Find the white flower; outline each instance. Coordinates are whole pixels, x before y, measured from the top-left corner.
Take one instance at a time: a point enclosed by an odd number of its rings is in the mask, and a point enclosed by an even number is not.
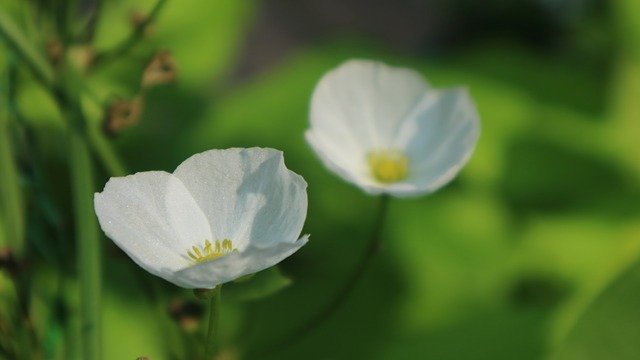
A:
[[[324,164],[331,170],[347,181],[355,184],[371,195],[385,193],[400,197],[414,196],[435,191],[449,182],[469,159],[475,147],[480,132],[478,115],[472,100],[465,89],[457,88],[438,90],[431,88],[419,73],[408,69],[391,67],[379,62],[363,60],[350,60],[326,74],[317,85],[312,97],[310,115],[311,128],[306,132],[306,139]]]
[[[183,162],[172,174],[161,171],[142,172],[125,177],[110,178],[102,193],[96,193],[94,199],[95,209],[101,226],[105,233],[142,268],[181,287],[209,289],[242,276],[273,266],[296,251],[308,241],[308,235],[298,240],[307,212],[306,181],[285,167],[282,152],[271,149],[250,148],[246,149],[211,150],[193,156]]]

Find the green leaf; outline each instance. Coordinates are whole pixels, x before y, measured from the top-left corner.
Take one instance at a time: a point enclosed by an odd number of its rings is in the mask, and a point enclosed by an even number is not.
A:
[[[615,359],[620,360],[640,358],[640,344],[637,340],[640,329],[640,310],[638,303],[640,296],[640,262],[636,262],[631,268],[616,279],[597,297],[578,320],[554,359],[563,360]]]
[[[622,0],[614,2],[614,8],[619,30],[618,33],[627,52],[631,52],[635,55],[640,55],[640,45],[638,45],[638,41],[640,38],[640,3],[634,0]]]
[[[272,295],[288,286],[292,283],[291,279],[283,275],[277,267],[273,267],[262,271],[250,277],[246,277],[224,286],[223,292],[225,297],[230,297],[237,300],[244,301],[250,301],[266,297]]]

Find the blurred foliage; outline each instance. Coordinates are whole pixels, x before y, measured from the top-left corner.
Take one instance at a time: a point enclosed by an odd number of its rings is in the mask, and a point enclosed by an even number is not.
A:
[[[637,295],[640,291],[640,268],[637,263],[619,278],[606,288],[595,300],[577,323],[565,344],[555,358],[560,359],[601,359],[605,358],[628,359],[636,359],[640,350],[635,340],[640,322],[640,314],[637,310],[636,301]]]
[[[244,41],[261,9],[258,1],[169,1],[134,50],[83,76],[85,110],[92,131],[105,146],[113,146],[128,173],[149,170],[171,170],[193,153],[212,148],[263,146],[284,150],[287,166],[309,182],[309,212],[304,232],[312,234],[310,243],[277,270],[271,270],[223,290],[222,336],[228,358],[245,352],[255,359],[390,359],[539,359],[554,354],[560,359],[631,359],[640,357],[636,344],[639,290],[637,266],[607,285],[640,257],[640,120],[640,67],[637,1],[619,0],[614,11],[596,15],[582,22],[571,19],[565,50],[545,49],[491,34],[439,55],[392,51],[383,41],[344,33],[296,47],[280,61],[240,82],[233,80],[234,65],[247,55]],[[344,306],[316,330],[283,350],[271,346],[290,336],[338,291],[365,245],[373,216],[374,200],[327,172],[304,142],[310,93],[323,73],[347,59],[356,57],[379,59],[395,65],[417,68],[435,87],[468,86],[481,114],[483,131],[476,153],[457,181],[430,197],[393,201],[384,234],[384,246]],[[55,100],[22,68],[17,72],[16,117],[10,124],[16,139],[15,152],[28,213],[29,260],[32,277],[30,298],[37,338],[43,342],[47,358],[77,359],[78,309],[74,253],[65,132],[68,123],[57,110]],[[104,245],[104,359],[131,359],[143,355],[155,359],[189,359],[198,348],[202,332],[202,314],[191,295],[143,272],[105,238]],[[97,51],[107,51],[129,35],[133,12],[147,13],[155,1],[118,0],[104,3],[93,44]],[[27,334],[20,332],[16,290],[4,272],[0,274],[0,335],[0,359],[8,347],[30,341]],[[107,140],[100,125],[114,99],[129,100],[138,95],[144,96],[140,123]],[[139,85],[146,64],[158,50],[170,51],[177,65],[177,83],[146,89]],[[6,0],[0,9],[14,18],[41,52],[52,24],[27,22],[31,9],[16,0]],[[96,150],[98,192],[112,173]],[[0,245],[5,243],[8,216],[0,208]],[[0,68],[7,68],[6,48],[0,48]],[[471,12],[480,5],[459,1],[462,10]]]

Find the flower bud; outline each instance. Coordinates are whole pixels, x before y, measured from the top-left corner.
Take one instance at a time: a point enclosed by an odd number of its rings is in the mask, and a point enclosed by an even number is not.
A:
[[[46,54],[49,61],[52,65],[57,66],[62,62],[64,55],[64,47],[61,41],[56,38],[52,38],[47,41],[46,46]]]
[[[146,15],[142,12],[139,10],[133,10],[131,14],[129,20],[131,25],[134,29],[138,29],[144,25],[146,19]]]
[[[93,49],[89,46],[85,45],[77,45],[69,47],[68,52],[68,58],[71,63],[78,69],[83,72],[87,70],[93,64],[95,57],[95,53]]]
[[[202,305],[195,301],[176,299],[169,304],[168,312],[171,318],[176,321],[180,328],[189,333],[196,331],[200,326],[201,321],[204,311]]]
[[[142,79],[142,88],[147,88],[151,87],[175,82],[177,75],[177,69],[175,61],[170,52],[166,51],[160,51],[155,55],[147,65],[144,71]]]
[[[17,273],[22,267],[20,263],[16,258],[13,252],[8,248],[2,248],[0,251],[0,270],[6,270],[9,274],[13,275]]]
[[[143,100],[141,96],[137,96],[132,100],[117,100],[110,105],[103,121],[103,129],[106,134],[112,136],[116,135],[123,130],[132,126],[138,123],[142,114],[143,104]]]

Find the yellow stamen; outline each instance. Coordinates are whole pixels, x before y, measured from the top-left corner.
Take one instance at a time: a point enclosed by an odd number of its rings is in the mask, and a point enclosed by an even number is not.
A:
[[[205,240],[204,246],[192,246],[191,250],[187,250],[187,254],[195,263],[200,263],[216,259],[225,255],[233,251],[233,245],[232,241],[228,239],[224,239],[221,243],[218,239],[212,244],[209,240]]]
[[[369,153],[367,158],[372,176],[378,181],[382,183],[388,184],[397,182],[406,178],[408,174],[409,164],[409,159],[402,151],[395,149],[386,149],[384,150],[375,150]]]

